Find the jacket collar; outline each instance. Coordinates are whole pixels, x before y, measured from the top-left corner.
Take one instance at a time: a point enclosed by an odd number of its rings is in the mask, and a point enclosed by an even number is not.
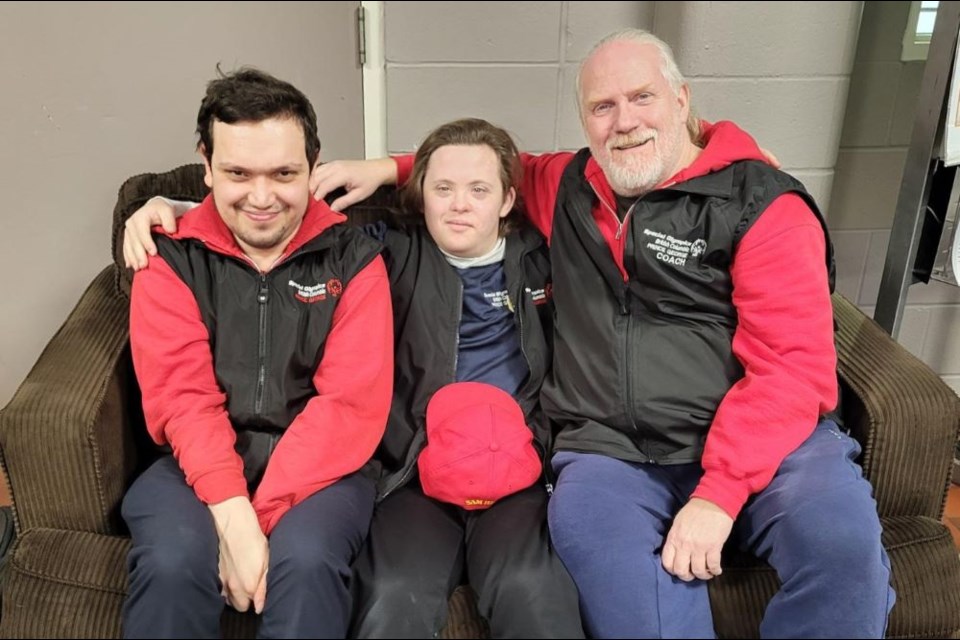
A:
[[[211,250],[249,262],[250,258],[244,254],[232,233],[223,221],[216,208],[210,193],[199,205],[185,214],[181,219],[176,232],[168,235],[175,239],[195,239],[203,243]],[[327,229],[346,220],[344,215],[333,211],[325,202],[312,198],[299,228],[279,258],[278,263],[319,236]],[[162,232],[160,228],[155,229]]]

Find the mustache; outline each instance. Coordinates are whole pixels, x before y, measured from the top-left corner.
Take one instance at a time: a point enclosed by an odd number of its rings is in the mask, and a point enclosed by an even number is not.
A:
[[[646,132],[633,132],[629,134],[615,136],[607,141],[606,147],[609,152],[619,148],[634,146],[657,139],[657,131],[648,131]]]

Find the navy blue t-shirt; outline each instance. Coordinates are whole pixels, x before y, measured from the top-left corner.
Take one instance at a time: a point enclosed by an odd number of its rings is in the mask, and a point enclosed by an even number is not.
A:
[[[521,350],[520,338],[514,320],[502,261],[493,264],[459,269],[455,269],[463,283],[463,301],[459,337],[456,381],[482,382],[497,386],[515,397],[530,373]]]

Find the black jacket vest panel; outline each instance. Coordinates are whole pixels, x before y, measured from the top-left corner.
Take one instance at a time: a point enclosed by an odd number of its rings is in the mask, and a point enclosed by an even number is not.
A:
[[[624,263],[630,280],[625,283],[592,216],[598,198],[583,175],[590,152],[582,149],[567,168],[560,184],[551,241],[556,317],[554,367],[544,386],[543,407],[561,430],[556,441],[556,448],[601,453],[626,460],[677,464],[699,460],[707,432],[720,401],[744,371],[732,351],[732,338],[737,325],[737,312],[733,305],[730,266],[738,242],[775,198],[790,191],[801,195],[827,230],[818,208],[797,180],[760,162],[740,162],[716,172],[647,194],[634,205]],[[827,263],[833,287],[833,258],[828,237]]]
[[[427,402],[438,389],[455,381],[460,319],[462,308],[462,282],[453,267],[449,264],[423,225],[403,230],[389,230],[385,238],[385,258],[390,276],[395,325],[395,370],[394,393],[386,433],[376,455],[385,470],[378,493],[381,500],[412,478],[420,451],[426,445],[425,420]],[[529,228],[507,235],[504,263],[508,291],[520,337],[521,348],[530,372],[520,391],[519,402],[533,431],[542,456],[550,447],[550,431],[539,409],[539,391],[550,365],[552,313],[550,301],[550,268],[546,247],[540,235]]]
[[[267,462],[282,433],[316,393],[312,380],[322,358],[338,300],[351,279],[377,256],[381,246],[357,230],[336,224],[303,246],[269,272],[261,275],[252,265],[240,259],[208,250],[199,239],[175,240],[159,235],[155,236],[159,253],[193,293],[208,331],[216,378],[227,397],[227,410],[237,434],[236,447],[244,461],[244,474],[252,490],[259,482]]]

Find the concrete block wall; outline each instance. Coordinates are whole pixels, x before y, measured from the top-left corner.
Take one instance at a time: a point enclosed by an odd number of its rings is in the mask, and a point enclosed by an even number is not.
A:
[[[830,220],[837,257],[838,289],[871,316],[874,312],[903,170],[912,131],[916,101],[924,69],[924,62],[901,62],[901,45],[911,2],[865,2],[830,206]],[[947,383],[960,393],[960,288],[932,281],[929,285],[916,284],[910,288],[899,338],[901,343],[940,374]]]
[[[578,148],[584,145],[574,98],[574,82],[578,64],[599,38],[616,29],[632,26],[652,30],[673,46],[680,66],[690,81],[695,108],[706,119],[734,119],[777,154],[786,168],[799,177],[827,210],[861,8],[861,2],[752,3],[732,2],[540,2],[435,4],[433,2],[385,2],[385,47],[387,62],[387,139],[389,152],[410,151],[434,125],[467,114],[484,117],[509,129],[530,152]]]
[[[709,120],[728,119],[738,123],[781,160],[784,169],[802,180],[828,216],[830,197],[862,2],[657,2],[654,31],[673,46],[679,66],[690,82],[694,105],[701,116]]]
[[[512,131],[523,149],[534,152],[579,148],[584,145],[573,96],[573,84],[578,64],[596,40],[614,30],[628,26],[652,29],[655,2],[546,2],[478,3],[388,2],[384,6],[387,95],[387,144],[389,152],[410,151],[434,127],[449,120],[466,116],[483,117]]]

